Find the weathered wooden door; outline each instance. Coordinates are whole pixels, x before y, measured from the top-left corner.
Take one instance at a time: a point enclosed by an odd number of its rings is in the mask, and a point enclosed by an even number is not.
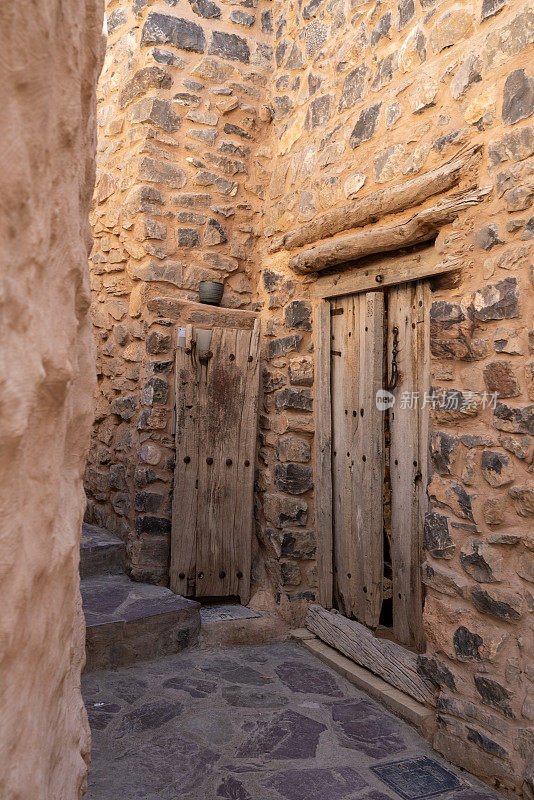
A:
[[[415,281],[380,291],[370,291],[332,299],[330,303],[330,390],[331,462],[333,576],[333,604],[344,614],[374,629],[390,617],[395,639],[400,643],[419,647],[423,644],[422,621],[421,546],[427,482],[428,410],[425,398],[429,388],[429,289],[426,281]]]
[[[421,648],[423,644],[422,615],[423,592],[421,578],[423,522],[427,504],[426,490],[428,479],[428,433],[429,419],[427,397],[430,387],[430,351],[429,316],[431,301],[428,281],[418,281],[393,287],[388,291],[387,327],[388,351],[388,381],[393,381],[392,366],[395,361],[398,375],[393,394],[396,400],[389,413],[390,450],[389,460],[391,502],[390,545],[392,586],[393,628],[396,641]]]
[[[332,302],[331,321],[332,484],[334,551],[335,570],[334,579],[334,594],[339,610],[373,628],[378,624],[382,602],[383,555],[382,550],[382,515],[383,453],[384,440],[383,415],[376,407],[375,394],[383,385],[383,323],[384,297],[382,292],[368,292],[336,299]]]
[[[170,583],[172,590],[185,596],[206,597],[238,596],[243,604],[249,600],[251,551],[253,529],[253,488],[259,381],[259,339],[260,323],[257,319],[253,330],[213,327],[208,351],[199,350],[196,333],[192,326],[187,326],[184,346],[176,349],[176,459],[173,504]]]

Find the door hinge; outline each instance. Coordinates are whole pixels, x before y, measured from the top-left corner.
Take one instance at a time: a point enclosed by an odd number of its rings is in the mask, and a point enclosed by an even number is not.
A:
[[[341,308],[331,308],[330,312],[331,316],[341,315],[344,313],[344,309],[340,307]]]

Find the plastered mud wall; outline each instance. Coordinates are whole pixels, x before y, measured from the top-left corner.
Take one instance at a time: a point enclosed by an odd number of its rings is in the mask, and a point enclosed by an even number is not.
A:
[[[78,565],[81,524],[85,503],[82,481],[93,414],[94,356],[87,261],[91,237],[87,219],[94,185],[95,121],[95,89],[103,51],[103,3],[98,0],[41,0],[33,3],[3,3],[0,9],[0,139],[2,143],[2,167],[0,175],[0,308],[1,322],[0,373],[0,504],[2,520],[0,535],[0,796],[6,800],[72,800],[82,795],[89,757],[89,730],[80,692],[80,673],[84,660],[84,626],[79,591]]]

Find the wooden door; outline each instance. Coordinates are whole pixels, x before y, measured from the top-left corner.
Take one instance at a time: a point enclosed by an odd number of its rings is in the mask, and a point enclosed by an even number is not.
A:
[[[250,591],[251,546],[253,531],[253,489],[259,382],[259,342],[260,324],[257,319],[253,330],[213,327],[207,360],[195,347],[195,332],[192,326],[187,326],[185,346],[176,349],[176,462],[173,501],[170,585],[172,590],[185,596],[208,597],[239,596],[242,603],[248,602]]]
[[[348,616],[374,628],[378,625],[382,601],[383,553],[383,527],[382,500],[384,445],[384,416],[376,407],[375,394],[383,386],[383,331],[384,297],[382,292],[368,292],[332,300],[331,307],[331,381],[333,550],[334,572],[334,602],[338,609]]]
[[[430,387],[429,370],[430,357],[429,316],[431,301],[428,281],[417,281],[392,287],[388,293],[387,333],[388,345],[388,377],[392,380],[392,365],[395,358],[398,373],[397,386],[392,390],[396,401],[389,414],[390,439],[391,526],[390,530],[394,637],[400,643],[421,648],[423,644],[421,563],[423,524],[427,504],[426,489],[428,478],[428,438],[429,410],[424,398]]]

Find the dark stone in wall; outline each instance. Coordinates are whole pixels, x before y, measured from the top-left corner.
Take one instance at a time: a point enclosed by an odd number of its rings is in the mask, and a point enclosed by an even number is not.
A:
[[[287,387],[277,392],[275,396],[275,406],[277,410],[289,409],[309,411],[313,410],[313,399],[309,389],[296,389]]]
[[[107,25],[108,35],[111,35],[117,28],[126,23],[128,18],[128,14],[126,10],[118,8],[113,11],[107,16]]]
[[[484,368],[483,373],[484,382],[489,392],[496,393],[498,397],[503,398],[518,397],[521,393],[519,382],[512,367],[511,362],[502,360],[488,363]]]
[[[111,413],[116,415],[127,421],[128,421],[132,418],[137,407],[137,399],[133,396],[129,396],[125,397],[119,397],[112,401],[110,408]]]
[[[357,103],[363,96],[369,72],[368,68],[365,64],[361,64],[349,72],[346,76],[344,80],[338,108],[338,112],[351,107]]]
[[[261,12],[261,26],[262,32],[266,34],[273,33],[273,22],[272,13],[270,9]]]
[[[124,86],[119,95],[119,108],[123,109],[135,99],[142,96],[150,89],[156,89],[158,88],[167,89],[171,87],[173,82],[171,75],[161,67],[155,66],[147,66],[135,72],[133,76]]]
[[[496,600],[489,595],[487,591],[476,586],[471,589],[471,595],[474,605],[480,612],[489,614],[504,620],[515,620],[520,618],[520,613],[507,602],[500,600]]]
[[[473,326],[472,320],[466,317],[460,305],[451,303],[444,300],[440,300],[432,303],[430,314],[430,345],[432,355],[437,358],[455,358],[468,359],[470,355],[470,344],[472,336]]]
[[[143,27],[141,45],[154,44],[171,44],[179,49],[201,53],[205,52],[206,42],[204,33],[200,25],[187,20],[168,15],[155,12],[150,12]]]
[[[283,276],[269,269],[262,270],[262,277],[265,290],[270,293],[275,291],[280,288],[281,283],[283,279]]]
[[[332,113],[332,105],[333,95],[327,94],[313,99],[309,105],[305,120],[305,125],[308,130],[313,130],[326,124]]]
[[[268,359],[270,359],[281,356],[291,351],[297,350],[303,337],[299,334],[292,334],[292,335],[271,340],[268,344]]]
[[[454,677],[452,673],[445,664],[439,661],[435,658],[430,658],[426,656],[419,655],[417,659],[417,671],[420,676],[429,680],[439,687],[446,687],[453,691],[457,690]]]
[[[499,230],[497,225],[493,223],[481,227],[475,234],[475,241],[479,248],[487,251],[491,250],[494,246],[504,243],[499,234]]]
[[[502,118],[504,125],[511,125],[531,115],[534,111],[534,78],[523,69],[519,69],[511,72],[508,76],[505,83],[503,93]]]
[[[157,481],[157,476],[155,472],[152,468],[146,467],[137,467],[135,471],[134,478],[134,482],[136,487],[140,488],[153,483]]]
[[[486,735],[477,730],[467,726],[468,734],[467,739],[485,751],[492,755],[501,756],[506,756],[507,754],[506,750],[500,745]]]
[[[442,431],[438,431],[432,434],[431,441],[431,451],[432,461],[435,469],[440,475],[450,474],[454,466],[458,452],[459,440],[457,436]]]
[[[146,340],[146,349],[148,354],[157,354],[168,351],[171,346],[171,336],[162,334],[157,331],[152,331],[148,336]]]
[[[506,0],[483,0],[481,15],[481,22],[495,15],[501,11],[505,6]]]
[[[252,27],[256,21],[256,17],[253,15],[238,9],[236,9],[231,11],[230,16],[230,20],[236,24],[241,25],[245,27]]]
[[[120,464],[110,465],[110,471],[109,478],[110,488],[118,490],[124,490],[127,488],[126,479],[126,470],[124,465]]]
[[[511,483],[513,479],[513,471],[510,457],[502,453],[488,450],[484,450],[482,454],[481,464],[482,474],[486,481],[493,487],[499,487]]]
[[[285,464],[276,464],[274,470],[274,480],[275,484],[280,490],[293,494],[301,494],[307,491],[313,487],[313,472],[311,467],[296,463],[287,463]]]
[[[349,142],[350,146],[355,149],[363,142],[371,139],[375,132],[382,103],[377,103],[365,108],[360,114],[351,134]]]
[[[175,132],[180,126],[180,118],[174,112],[169,102],[159,98],[149,98],[147,97],[140,100],[132,106],[130,114],[132,123],[152,123],[171,133]]]
[[[423,539],[423,549],[429,552],[435,558],[443,558],[447,559],[452,558],[455,550],[455,546],[450,536],[447,517],[435,512],[428,512],[425,516]]]
[[[246,40],[236,34],[214,31],[212,37],[208,52],[212,55],[216,55],[229,60],[238,61],[244,63],[249,63],[250,59],[250,49]]]
[[[398,30],[402,30],[413,18],[415,10],[414,0],[399,0],[398,6],[397,27]]]
[[[302,11],[302,18],[305,20],[309,20],[313,18],[316,12],[320,6],[323,0],[310,0],[304,7]]]
[[[483,321],[513,318],[519,316],[519,287],[517,278],[511,277],[497,283],[487,285],[474,293],[472,302],[474,318],[479,321]]]
[[[199,16],[208,19],[217,18],[221,16],[221,10],[218,5],[210,0],[189,0],[192,10]]]
[[[465,626],[461,626],[454,632],[453,639],[453,644],[457,658],[461,661],[471,661],[473,660],[480,661],[481,657],[479,653],[479,648],[483,643],[483,639],[478,634],[470,632]]]
[[[493,414],[493,424],[497,429],[509,432],[519,433],[534,434],[534,404],[520,408],[515,408],[506,404],[501,402],[497,402]]]
[[[392,23],[392,12],[389,11],[381,17],[371,33],[370,40],[370,45],[373,50],[376,47],[382,37],[390,38],[389,33]]]
[[[510,704],[510,700],[513,696],[512,693],[495,681],[483,675],[474,675],[474,681],[476,689],[481,698],[483,704],[502,712],[504,715],[513,718],[513,713]]]
[[[152,516],[146,516],[142,517],[137,517],[135,521],[136,531],[138,535],[146,534],[153,535],[170,535],[171,531],[171,521],[163,518]]]
[[[178,228],[176,231],[177,246],[187,248],[194,248],[200,246],[200,237],[198,231],[193,228]]]
[[[311,304],[305,301],[299,300],[293,300],[285,307],[285,326],[291,330],[297,329],[304,330],[311,330],[311,324],[310,320],[311,312]]]
[[[315,556],[316,548],[315,534],[313,530],[283,530],[281,538],[281,556],[299,559],[310,559]]]
[[[135,497],[135,511],[153,513],[159,510],[163,499],[161,494],[150,492],[142,491],[140,492],[136,492]]]

